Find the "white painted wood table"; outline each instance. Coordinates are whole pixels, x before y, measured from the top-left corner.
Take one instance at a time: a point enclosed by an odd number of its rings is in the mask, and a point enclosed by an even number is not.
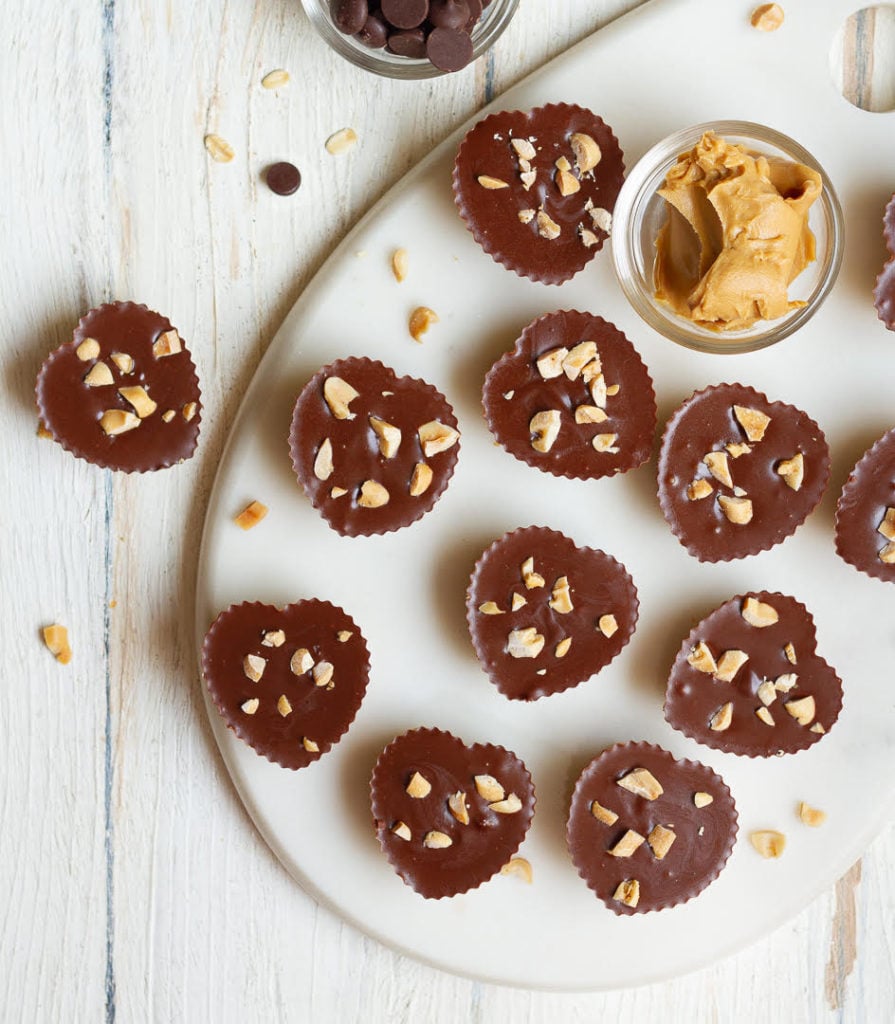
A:
[[[192,600],[200,529],[213,475],[243,390],[282,319],[334,245],[384,191],[487,99],[617,15],[638,6],[637,0],[527,0],[492,56],[462,73],[422,84],[376,80],[342,62],[314,35],[296,0],[209,0],[191,5],[132,0],[47,1],[37,13],[14,0],[0,0],[0,111],[3,347],[4,519],[0,533],[3,586],[3,698],[0,702],[0,1020],[329,1021],[806,1020],[890,1021],[895,1014],[895,834],[891,826],[845,876],[792,922],[734,958],[664,985],[611,994],[561,995],[503,989],[440,973],[381,947],[315,904],[287,875],[252,828],[219,758],[203,708],[193,646]],[[184,466],[141,478],[101,472],[35,436],[34,378],[47,351],[66,340],[82,311],[111,298],[133,298],[167,314],[190,343],[202,380],[205,411],[199,452]],[[262,168],[280,158],[298,163],[305,179],[297,196],[277,198],[263,185]],[[57,665],[40,643],[39,628],[55,620],[68,625],[75,654],[70,666]],[[845,55],[846,77],[867,95],[870,65],[865,21]],[[356,129],[361,143],[349,158],[336,160],[324,151],[323,140],[344,125]],[[201,140],[210,131],[227,138],[237,154],[229,165],[211,162]],[[287,68],[292,80],[278,91],[261,88],[261,77],[274,68]],[[878,90],[892,88],[877,59]]]

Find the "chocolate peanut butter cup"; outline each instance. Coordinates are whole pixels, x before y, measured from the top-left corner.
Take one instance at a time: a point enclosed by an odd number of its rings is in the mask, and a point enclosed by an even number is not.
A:
[[[228,726],[242,739],[267,759],[293,770],[305,767],[325,755],[350,727],[362,702],[369,678],[369,655],[366,642],[354,620],[340,608],[325,601],[308,599],[281,608],[257,602],[233,605],[219,615],[206,634],[202,652],[202,669],[211,697]]]
[[[692,899],[716,879],[729,858],[738,831],[736,805],[723,779],[710,768],[690,760],[676,760],[670,752],[649,743],[631,742],[614,745],[592,761],[580,775],[573,794],[567,828],[567,843],[573,861],[581,877],[611,911],[619,915],[635,915],[668,908]]]
[[[846,561],[865,574],[887,582],[895,582],[895,428],[886,433],[865,453],[852,470],[837,502],[835,524],[835,544],[838,554]]]
[[[793,533],[819,503],[830,476],[830,457],[823,431],[807,414],[791,405],[770,401],[764,394],[742,384],[719,384],[695,393],[670,417],[661,442],[658,467],[658,493],[661,510],[676,537],[696,559],[713,563],[744,557],[772,547]]]
[[[487,549],[474,567],[467,595],[467,619],[475,652],[490,679],[507,698],[530,701],[574,687],[606,667],[628,643],[636,626],[639,604],[634,583],[622,564],[603,551],[577,546],[563,534],[543,527],[529,527],[506,534]]]
[[[289,446],[296,476],[312,504],[335,531],[348,536],[379,534],[397,530],[414,522],[431,509],[448,485],[459,455],[458,423],[446,398],[429,383],[409,377],[400,377],[382,363],[365,358],[346,358],[322,368],[303,389],[294,407]]]
[[[195,450],[200,429],[201,407],[199,383],[192,358],[178,332],[165,317],[133,302],[115,302],[89,311],[79,322],[71,341],[54,350],[44,363],[37,378],[36,395],[40,418],[52,437],[74,455],[105,468],[127,472],[145,472],[165,468],[188,459]]]
[[[635,468],[648,459],[652,446],[657,414],[652,380],[636,349],[620,330],[601,317],[575,311],[558,311],[542,316],[526,327],[513,349],[497,360],[485,379],[483,405],[488,426],[501,445],[516,458],[554,475],[582,479],[603,477]]]
[[[817,654],[815,624],[806,607],[790,596],[761,591],[732,597],[699,623],[684,641],[671,670],[665,700],[665,716],[670,725],[696,741],[727,752],[752,757],[763,757],[800,751],[819,741],[837,721],[842,705],[842,682],[832,667]]]
[[[486,117],[469,131],[460,146],[453,172],[454,198],[460,214],[478,243],[493,259],[519,275],[548,284],[559,284],[575,275],[594,257],[609,236],[612,212],[624,179],[623,153],[610,127],[589,109],[567,104],[551,104],[528,111],[504,111]]]
[[[371,780],[372,814],[382,850],[399,877],[425,898],[438,899],[466,892],[489,880],[515,855],[527,832],[534,812],[535,792],[530,775],[520,758],[502,747],[489,744],[465,745],[460,739],[439,729],[419,728],[398,737],[387,746],[377,760]]]
[[[895,195],[893,195],[886,208],[884,216],[883,231],[885,241],[891,257],[885,265],[877,279],[874,291],[874,303],[879,318],[889,330],[895,330]]]

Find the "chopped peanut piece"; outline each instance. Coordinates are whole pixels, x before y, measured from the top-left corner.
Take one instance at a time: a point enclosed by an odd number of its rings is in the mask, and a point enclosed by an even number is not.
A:
[[[161,334],[152,345],[152,351],[154,358],[158,359],[167,357],[178,354],[182,352],[182,342],[176,329],[171,329]]]
[[[758,718],[765,724],[771,727],[775,725],[773,717],[766,707],[763,706],[757,709],[755,713]]]
[[[452,839],[444,833],[439,831],[434,830],[427,833],[424,838],[423,844],[426,848],[433,849],[444,849],[452,846]]]
[[[571,599],[568,579],[565,575],[555,581],[552,589],[551,598],[548,603],[549,607],[560,614],[566,614],[572,611],[574,607]]]
[[[826,731],[820,722],[815,722],[810,728],[810,732],[819,734],[823,735]]]
[[[561,233],[561,228],[545,211],[539,210],[536,217],[538,228],[538,234],[542,237],[548,240],[552,240],[558,237]]]
[[[808,725],[812,723],[816,714],[816,706],[814,697],[810,695],[799,699],[785,702],[784,706],[789,714],[801,725]]]
[[[703,641],[699,641],[691,650],[687,658],[688,663],[698,671],[714,675],[717,670],[717,665],[713,656],[707,644]]]
[[[519,877],[527,883],[531,885],[533,878],[531,863],[524,858],[518,857],[514,857],[506,864],[501,867],[500,872],[501,875],[510,875]]]
[[[292,706],[286,695],[281,695],[278,700],[277,705],[277,709],[280,715],[285,718],[292,713]]]
[[[83,383],[90,387],[98,387],[112,385],[114,381],[113,375],[107,364],[101,361],[97,361],[83,379]]]
[[[703,459],[704,463],[713,477],[724,485],[732,489],[734,485],[730,473],[728,462],[728,453],[713,451],[706,454]]]
[[[714,674],[716,679],[725,682],[731,682],[741,667],[749,660],[748,656],[745,652],[738,650],[728,650],[723,653],[718,661],[717,671]]]
[[[246,508],[235,517],[234,521],[241,529],[246,530],[252,529],[255,526],[268,514],[268,507],[259,501],[253,500]]]
[[[388,504],[390,497],[388,490],[381,484],[372,480],[368,480],[363,482],[360,495],[357,499],[357,503],[360,507],[367,508],[378,508]]]
[[[176,414],[173,409],[169,409],[164,412],[161,416],[162,421],[166,423],[170,422],[174,419]]]
[[[791,664],[797,664],[796,653],[794,646],[790,641],[784,647],[784,652],[787,659]]]
[[[350,412],[349,407],[351,402],[359,396],[359,392],[351,385],[340,377],[332,376],[324,379],[323,390],[324,398],[333,416],[340,420],[350,420],[354,419],[355,414]]]
[[[141,426],[141,419],[133,413],[119,409],[112,409],[104,412],[100,418],[100,425],[106,434],[110,436],[117,436]]]
[[[86,338],[79,344],[75,350],[78,359],[85,362],[98,357],[101,350],[98,340],[91,338]]]
[[[262,87],[268,90],[273,90],[283,87],[288,84],[290,77],[289,73],[284,69],[276,69],[265,74],[261,80]]]
[[[819,827],[825,823],[827,817],[826,813],[821,810],[815,808],[804,802],[800,802],[798,809],[799,817],[802,822],[810,827]]]
[[[556,378],[562,375],[565,361],[569,355],[569,350],[563,346],[549,351],[543,354],[537,359],[536,364],[539,374],[544,380]]]
[[[699,809],[709,805],[713,802],[713,795],[703,791],[698,791],[694,794],[693,801],[695,806]]]
[[[635,831],[629,829],[624,834],[608,852],[611,856],[623,858],[629,857],[645,842],[645,838]]]
[[[244,659],[243,664],[243,669],[245,676],[253,682],[257,682],[261,679],[266,667],[267,663],[266,659],[254,654],[247,654]]]
[[[491,775],[484,774],[474,776],[474,782],[478,795],[490,803],[505,799],[505,791],[502,785]]]
[[[420,462],[415,465],[411,478],[409,488],[409,492],[412,497],[420,496],[428,489],[431,484],[433,477],[433,471],[427,464]]]
[[[717,499],[727,520],[736,525],[745,525],[751,521],[753,514],[752,502],[747,498],[722,495]]]
[[[616,889],[613,895],[613,899],[633,908],[638,905],[640,893],[640,887],[637,879],[628,879],[621,882]]]
[[[534,626],[522,629],[511,631],[508,635],[506,651],[512,658],[537,658],[543,649],[545,641],[544,635],[538,634]]]
[[[397,282],[403,282],[407,276],[408,268],[408,255],[407,250],[403,248],[399,248],[392,253],[391,264],[393,274]]]
[[[486,615],[499,615],[504,613],[494,601],[489,600],[482,603],[478,608],[479,612]]]
[[[354,635],[353,631],[345,630],[339,630],[336,635],[338,642],[343,643],[347,642]]]
[[[349,492],[346,489],[339,486],[333,486],[330,491],[330,498],[336,499],[343,496]]]
[[[464,825],[468,825],[470,820],[466,803],[466,793],[461,790],[453,794],[448,800],[449,809],[454,818],[460,823]]]
[[[612,637],[618,631],[618,624],[616,618],[612,613],[602,615],[598,621],[598,629],[607,639]]]
[[[282,629],[265,632],[262,638],[262,645],[264,646],[277,648],[283,645],[286,638],[285,633]]]
[[[618,785],[632,793],[651,801],[661,796],[664,790],[660,783],[647,769],[637,768],[628,773],[617,781]]]
[[[421,343],[424,334],[426,334],[432,324],[439,322],[439,317],[431,308],[423,306],[415,308],[411,314],[408,323],[409,332],[414,341]]]
[[[767,706],[771,704],[776,700],[777,694],[777,690],[773,681],[764,679],[757,689],[757,695],[763,704]]]
[[[530,443],[534,450],[541,453],[548,453],[552,448],[560,431],[561,423],[561,416],[559,410],[547,410],[536,413],[530,420],[529,429],[532,436]]]
[[[157,408],[157,403],[151,399],[145,389],[141,386],[130,386],[117,389],[118,393],[131,405],[140,419],[146,418],[154,413]]]
[[[245,714],[254,715],[257,711],[260,705],[260,701],[259,698],[250,698],[241,704],[241,709]]]
[[[527,600],[520,594],[514,593],[512,597],[511,610],[514,612],[519,610],[519,609],[527,604]]]
[[[798,453],[790,459],[783,460],[779,462],[776,468],[776,472],[780,475],[788,486],[795,491],[800,491],[804,478],[804,460],[801,453]]]
[[[356,133],[352,128],[348,127],[339,130],[328,137],[325,143],[325,150],[332,155],[337,155],[347,151],[353,147],[356,143],[358,138]]]
[[[687,496],[689,501],[696,501],[701,500],[713,493],[713,488],[706,478],[699,478],[692,481],[687,488]]]
[[[428,780],[416,770],[413,774],[406,787],[406,791],[408,795],[415,799],[421,799],[426,797],[430,794],[432,787]]]
[[[647,837],[647,841],[653,852],[656,859],[661,860],[665,857],[676,839],[676,832],[661,825],[656,824]]]
[[[410,841],[412,837],[411,829],[402,821],[398,821],[391,829],[391,833],[405,841]]]
[[[584,367],[597,358],[597,350],[596,343],[592,341],[584,341],[575,345],[568,353],[562,362],[562,368],[569,380],[573,381],[577,379]]]
[[[713,731],[724,731],[729,728],[732,721],[732,702],[727,702],[713,715],[710,721],[710,729]]]
[[[302,744],[306,752],[313,753],[318,753],[320,749],[316,741],[314,741],[306,737],[303,737]]]
[[[536,170],[531,169],[520,174],[520,178],[524,188],[527,192],[535,182],[537,174]]]
[[[882,536],[888,540],[895,540],[895,508],[891,507],[887,507],[884,517],[877,529]]]
[[[755,598],[750,596],[744,600],[741,610],[742,618],[749,624],[758,628],[763,628],[777,623],[779,619],[779,614],[769,603],[759,601]]]
[[[325,687],[331,690],[334,673],[334,666],[327,661],[323,660],[316,663],[312,669],[312,676],[316,687],[320,688]]]
[[[575,156],[576,165],[580,175],[584,174],[596,167],[603,156],[599,145],[591,136],[585,133],[576,132],[572,134],[569,141]]]
[[[768,426],[771,421],[770,417],[758,410],[734,405],[733,410],[735,417],[745,433],[749,442],[761,442]]]
[[[518,210],[517,217],[523,224],[528,224],[534,219],[536,211],[530,208]]]
[[[620,449],[616,446],[617,434],[613,433],[602,433],[594,436],[591,443],[595,451],[602,453],[617,454]]]
[[[512,138],[511,144],[518,157],[527,160],[535,159],[537,153],[535,147],[528,139],[520,138]]]
[[[397,453],[401,444],[402,433],[400,429],[375,416],[369,416],[369,422],[378,439],[380,452],[385,459],[392,459]]]
[[[59,624],[54,624],[43,628],[42,633],[44,642],[49,651],[53,654],[57,661],[62,664],[69,664],[72,658],[72,651],[69,643],[67,627]]]
[[[750,445],[745,443],[727,443],[725,447],[730,456],[735,459],[750,453],[752,449]]]
[[[562,658],[568,653],[572,643],[572,637],[566,637],[557,644],[554,651],[555,657]]]
[[[496,813],[501,814],[513,814],[518,812],[522,807],[522,803],[519,797],[515,794],[511,792],[505,799],[490,803],[488,808]]]
[[[189,422],[195,417],[198,407],[196,402],[187,402],[182,408],[182,414],[185,420]]]
[[[295,651],[290,660],[290,669],[294,675],[303,675],[310,671],[314,666],[314,660],[310,653],[307,649],[301,648]]]
[[[234,156],[234,152],[232,146],[223,138],[217,134],[211,133],[204,136],[204,144],[207,151],[211,158],[217,162],[227,163],[233,160]]]
[[[316,455],[313,467],[314,476],[321,481],[327,481],[332,474],[334,470],[332,452],[332,444],[328,437],[323,440]]]
[[[418,428],[418,435],[425,456],[429,458],[454,446],[459,438],[459,431],[436,420],[427,422]]]
[[[477,177],[479,185],[488,190],[501,190],[509,187],[507,182],[495,177],[487,175],[481,175]]]
[[[555,181],[561,195],[565,197],[578,192],[581,186],[579,180],[571,173],[567,170],[560,169],[556,171]]]
[[[783,853],[785,846],[785,835],[777,830],[760,830],[751,833],[749,837],[752,845],[761,856],[767,859],[779,858]]]
[[[765,3],[756,8],[751,15],[750,24],[761,32],[774,32],[783,25],[785,15],[782,7],[776,3]]]
[[[603,422],[608,418],[607,413],[598,407],[593,405],[579,405],[575,410],[574,416],[576,424],[583,425],[593,423],[599,423]]]
[[[605,409],[607,402],[607,387],[605,378],[602,372],[598,372],[586,377],[593,403],[602,409]],[[589,374],[588,367],[585,367],[584,373]]]
[[[114,363],[121,373],[128,375],[133,372],[135,366],[135,362],[132,356],[127,353],[119,352],[114,352],[110,354],[110,360]]]
[[[594,800],[591,804],[590,810],[594,818],[609,826],[614,825],[618,819],[618,814],[603,806],[598,801]]]

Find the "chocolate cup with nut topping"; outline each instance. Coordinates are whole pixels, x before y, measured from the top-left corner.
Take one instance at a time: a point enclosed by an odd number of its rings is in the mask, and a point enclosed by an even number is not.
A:
[[[761,591],[735,596],[713,611],[693,629],[682,645],[669,675],[664,708],[665,718],[672,727],[700,743],[730,753],[752,757],[766,757],[799,752],[821,740],[837,721],[842,705],[842,682],[833,668],[818,655],[815,622],[805,606],[791,596]]]
[[[486,550],[474,567],[467,595],[467,621],[476,655],[493,684],[509,699],[531,701],[575,687],[607,666],[628,643],[636,627],[639,605],[636,588],[624,565],[602,551],[577,545],[563,534],[543,527],[529,527],[506,534]]]
[[[596,255],[609,235],[612,212],[624,179],[623,153],[612,130],[600,117],[585,108],[567,104],[550,104],[528,111],[503,111],[484,118],[467,133],[459,149],[453,172],[453,194],[459,213],[480,246],[497,262],[521,276],[547,284],[559,284],[573,277]]]
[[[487,375],[483,391],[483,407],[488,425],[498,442],[517,459],[551,474],[576,479],[598,478],[628,471],[643,464],[651,454],[657,414],[653,384],[646,367],[633,345],[617,327],[600,317],[576,311],[556,311],[540,317],[525,328],[512,351],[499,358]]]
[[[718,384],[692,394],[670,417],[661,442],[658,464],[658,494],[660,507],[676,538],[700,561],[715,562],[733,560],[767,550],[791,535],[817,506],[830,478],[830,457],[823,431],[805,412],[793,406],[771,399],[752,388],[741,384]]]
[[[877,279],[873,295],[875,307],[879,318],[889,330],[895,330],[895,195],[893,195],[886,208],[884,219],[884,238],[891,257],[884,266]]]
[[[439,899],[470,891],[493,877],[516,854],[530,826],[535,804],[535,792],[531,777],[522,760],[502,747],[490,744],[466,745],[452,734],[437,729],[418,728],[394,739],[379,756],[371,778],[372,815],[383,853],[402,880],[426,899]]]
[[[398,376],[381,362],[355,357],[336,361],[318,371],[301,392],[294,408],[290,436],[290,449],[294,471],[310,502],[336,532],[348,536],[380,534],[395,531],[418,520],[433,507],[450,482],[459,454],[459,428],[451,406],[439,391],[423,380]]]
[[[835,547],[840,557],[866,575],[887,582],[895,582],[895,428],[878,439],[855,465],[846,482],[837,503],[835,521]]]
[[[366,642],[354,620],[340,608],[324,601],[309,598],[280,608],[259,602],[232,605],[218,616],[206,634],[202,651],[202,671],[210,694],[220,714],[236,735],[268,760],[295,771],[320,759],[346,733],[362,704],[369,678],[370,659]]]
[[[90,310],[79,322],[71,341],[60,346],[46,359],[37,377],[36,396],[40,419],[53,438],[75,456],[107,469],[141,473],[169,467],[190,458],[197,446],[201,417],[201,395],[195,366],[182,338],[166,317],[134,302],[115,302]]]
[[[698,762],[676,758],[661,747],[641,741],[615,744],[591,761],[579,777],[572,797],[567,828],[567,842],[571,857],[582,879],[612,912],[623,917],[672,907],[694,898],[717,878],[730,856],[738,831],[736,806],[728,787],[717,773]]]

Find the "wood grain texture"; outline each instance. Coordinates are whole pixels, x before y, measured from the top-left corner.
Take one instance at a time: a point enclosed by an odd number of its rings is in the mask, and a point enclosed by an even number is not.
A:
[[[0,164],[5,257],[0,285],[7,340],[0,353],[5,390],[3,484],[7,517],[0,534],[4,587],[5,698],[0,704],[0,871],[6,896],[0,931],[0,1003],[3,1020],[316,1021],[593,1021],[887,1020],[895,1007],[895,833],[890,827],[853,871],[791,923],[733,959],[665,985],[602,995],[565,995],[500,989],[437,972],[391,952],[320,908],[293,883],[254,831],[226,776],[204,715],[192,641],[192,600],[198,544],[209,488],[242,392],[287,311],[339,239],[389,186],[486,100],[638,0],[525,1],[496,52],[469,72],[421,84],[374,80],[343,63],[317,39],[295,0],[213,0],[200,4],[132,0],[46,1],[39,17],[26,17],[16,0],[0,0],[0,135],[12,149]],[[89,307],[112,298],[134,298],[168,314],[190,345],[202,380],[205,410],[199,451],[187,465],[139,478],[98,471],[36,436],[32,384],[41,361]],[[264,166],[290,158],[303,172],[302,190],[289,200],[272,195],[262,183]],[[75,659],[64,668],[40,644],[39,627],[57,619],[70,629]],[[201,141],[208,131],[222,134],[237,153],[229,165],[210,161]],[[333,157],[322,146],[331,132],[347,125],[360,135],[353,151]],[[276,92],[261,88],[263,74],[281,66],[292,80]]]

